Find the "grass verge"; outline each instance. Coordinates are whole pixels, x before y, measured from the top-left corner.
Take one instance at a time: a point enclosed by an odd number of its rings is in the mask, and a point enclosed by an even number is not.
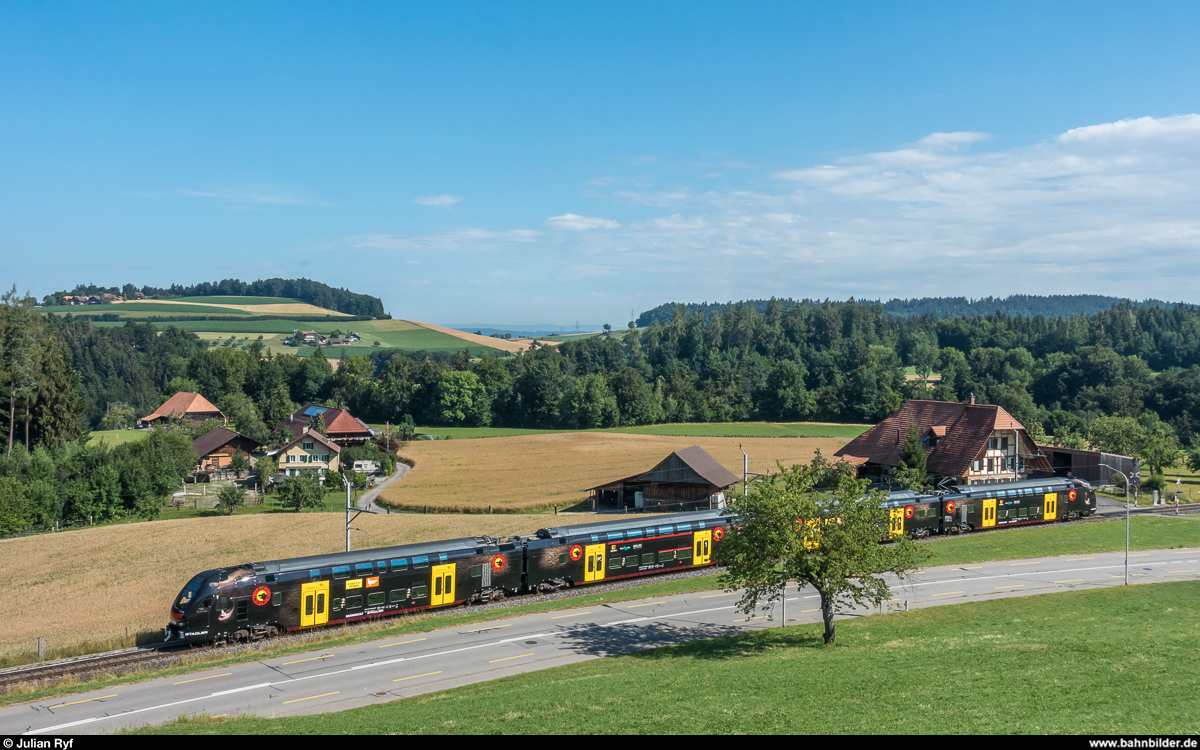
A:
[[[837,646],[822,646],[819,624],[767,630],[585,662],[345,712],[279,719],[187,719],[142,733],[332,734],[431,733],[538,734],[570,731],[591,734],[865,733],[1126,734],[1193,734],[1200,723],[1200,706],[1193,697],[1200,684],[1200,653],[1193,646],[1200,629],[1200,583],[1188,582],[1072,592],[947,606],[839,622]]]

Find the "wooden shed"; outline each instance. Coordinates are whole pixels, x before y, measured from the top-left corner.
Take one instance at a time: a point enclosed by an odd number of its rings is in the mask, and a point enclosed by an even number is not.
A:
[[[697,444],[672,453],[648,471],[591,488],[593,509],[628,508],[649,511],[673,512],[724,507],[725,491],[739,481],[738,477],[726,469]]]

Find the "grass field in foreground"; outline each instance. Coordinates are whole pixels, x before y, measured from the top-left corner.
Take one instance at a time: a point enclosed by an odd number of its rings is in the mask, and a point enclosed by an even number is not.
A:
[[[663,732],[718,735],[734,733],[1079,734],[1188,734],[1200,731],[1200,652],[1193,646],[1200,633],[1200,583],[1188,582],[1070,592],[942,606],[839,622],[837,646],[823,647],[818,624],[766,630],[585,662],[344,712],[280,719],[192,719],[142,732],[151,733],[339,734],[516,733],[654,734]]]

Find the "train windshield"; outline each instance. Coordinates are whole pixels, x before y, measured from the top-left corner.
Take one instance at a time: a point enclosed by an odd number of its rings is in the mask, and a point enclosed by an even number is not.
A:
[[[185,587],[181,593],[176,605],[179,610],[183,611],[199,592],[204,580],[203,576],[198,575],[191,580]]]

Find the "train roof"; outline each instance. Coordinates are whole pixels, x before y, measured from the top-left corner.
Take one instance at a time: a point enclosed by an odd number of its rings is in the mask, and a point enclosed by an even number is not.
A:
[[[333,566],[337,566],[384,559],[430,556],[435,563],[440,555],[457,558],[483,553],[484,549],[498,547],[496,540],[481,538],[461,538],[457,539],[352,551],[252,563],[256,573],[279,573]]]
[[[687,524],[700,522],[716,524],[724,523],[726,519],[718,509],[704,511],[661,515],[653,514],[622,516],[617,520],[567,526],[542,528],[537,531],[536,537],[542,539],[589,537],[596,534],[627,531],[633,529],[654,527],[659,528],[670,525]]]
[[[1074,480],[1060,477],[1053,477],[1049,478],[1022,480],[1016,481],[974,485],[962,485],[954,487],[957,493],[968,497],[972,497],[995,494],[1002,491],[1011,490],[1070,487],[1074,486]]]

